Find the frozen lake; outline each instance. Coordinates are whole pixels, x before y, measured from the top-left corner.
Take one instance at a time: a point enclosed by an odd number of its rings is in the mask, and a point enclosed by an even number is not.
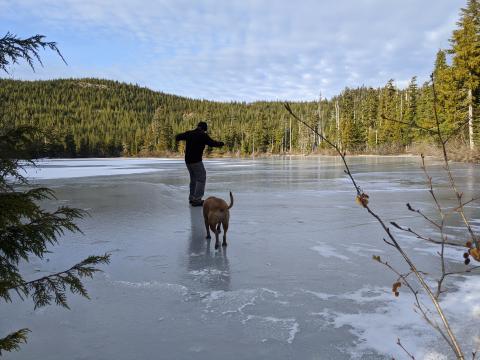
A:
[[[356,193],[344,174],[340,159],[332,157],[315,158],[238,160],[222,159],[205,161],[208,174],[206,194],[227,198],[231,189],[236,200],[231,215],[227,249],[216,251],[206,239],[201,209],[188,206],[188,174],[182,160],[160,159],[90,159],[41,161],[38,170],[29,172],[35,183],[54,188],[60,204],[87,209],[92,216],[81,221],[83,234],[67,234],[44,262],[36,260],[23,267],[27,279],[65,269],[86,256],[108,252],[112,254],[111,264],[92,280],[85,281],[92,300],[69,295],[70,311],[52,305],[35,311],[31,302],[14,301],[0,308],[2,334],[24,327],[32,329],[28,342],[20,352],[8,354],[7,359],[223,359],[377,359],[406,358],[396,343],[397,337],[418,358],[441,359],[440,354],[450,352],[413,310],[413,298],[404,290],[397,299],[391,294],[391,285],[397,279],[388,270],[372,260],[372,255],[378,255],[405,270],[398,255],[381,241],[384,235],[379,226],[354,200]],[[418,159],[410,157],[360,157],[349,159],[357,179],[370,198],[373,208],[390,220],[432,233],[427,224],[406,209],[405,203],[410,202],[430,214],[434,214]],[[456,291],[446,295],[444,305],[467,352],[473,350],[480,317],[480,284],[466,277],[447,284]],[[402,242],[422,269],[431,272],[438,271],[440,265],[435,248],[402,235]],[[455,164],[455,174],[467,200],[478,192],[480,168],[471,165]],[[462,251],[448,251],[449,269],[464,269]],[[443,188],[446,184],[439,163],[431,163],[431,173]],[[480,210],[472,205],[467,210],[477,230],[480,226]],[[452,237],[461,234],[459,222],[451,221]],[[440,197],[444,202],[448,196],[442,191]]]

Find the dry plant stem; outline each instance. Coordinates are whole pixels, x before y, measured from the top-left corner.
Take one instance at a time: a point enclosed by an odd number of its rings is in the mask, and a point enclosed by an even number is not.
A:
[[[434,134],[436,134],[436,133],[435,129],[433,129],[425,128],[415,124],[415,125],[410,123],[394,119],[392,119],[382,114],[381,117],[385,120],[410,126],[414,125],[415,128]]]
[[[399,338],[397,340],[397,345],[399,345],[407,355],[410,359],[415,360],[415,357],[408,352],[406,348],[402,345]]]
[[[448,175],[450,186],[453,190],[458,201],[459,205],[450,212],[453,213],[459,213],[469,232],[477,248],[478,241],[464,213],[464,206],[479,199],[479,197],[475,197],[466,202],[462,202],[462,194],[456,188],[456,184],[450,169],[448,161],[448,155],[446,149],[446,143],[468,124],[468,120],[462,123],[444,140],[440,125],[436,108],[436,98],[435,83],[432,74],[432,85],[434,97],[434,114],[436,122],[436,130],[424,128],[415,124],[410,124],[414,127],[434,134],[442,147],[443,159],[445,163],[445,169]],[[414,210],[408,203],[407,206],[411,211],[415,211],[439,229],[442,241],[440,242],[420,235],[409,228],[406,229],[394,224],[398,229],[412,233],[418,238],[441,245],[441,249],[440,254],[442,275],[438,281],[436,295],[437,299],[443,291],[441,288],[445,277],[454,273],[447,273],[445,269],[445,264],[444,255],[445,245],[458,246],[464,247],[462,244],[448,242],[444,229],[445,220],[448,214],[441,206],[433,191],[432,179],[427,172],[426,168],[424,155],[422,153],[422,167],[429,184],[429,191],[437,207],[441,220],[441,224],[438,224],[426,216],[419,210]],[[396,122],[401,122],[399,121],[382,116],[386,120]],[[469,272],[472,270],[466,270],[463,272],[458,272],[454,274],[460,274],[465,272]]]
[[[371,216],[372,216],[376,219],[387,234],[393,245],[402,256],[418,280],[420,284],[434,305],[437,312],[443,324],[449,340],[448,342],[458,359],[464,360],[464,356],[462,351],[445,315],[437,299],[429,286],[412,261],[408,256],[392,234],[383,220],[365,203],[363,206]],[[350,170],[346,161],[346,154],[339,149],[340,148],[330,141],[324,136],[320,134],[313,128],[295,114],[287,102],[285,103],[285,107],[292,117],[306,126],[315,133],[336,150],[336,151],[341,157],[345,167],[345,172],[349,177],[359,196],[364,193],[363,192],[356,182]]]
[[[318,131],[311,126],[295,114],[288,103],[285,103],[284,105],[286,109],[290,114],[293,117],[312,131],[335,150],[341,157],[345,168],[345,172],[351,180],[356,190],[358,195],[362,194],[362,190],[357,184],[351,173],[345,157],[346,153],[341,151],[341,150],[338,146],[323,135],[319,134]]]
[[[480,266],[476,266],[468,269],[456,272],[446,272],[445,274],[446,276],[453,275],[459,275],[472,272],[476,270],[480,269]]]
[[[433,80],[433,74],[431,75],[432,81],[432,85],[434,100],[434,114],[437,127],[437,135],[442,147],[443,157],[445,165],[445,169],[448,175],[450,186],[454,192],[458,202],[458,209],[457,211],[460,215],[467,229],[471,236],[476,248],[480,248],[478,242],[477,238],[473,231],[469,222],[466,217],[464,212],[464,208],[462,198],[463,193],[460,193],[457,189],[456,184],[451,171],[449,164],[448,156],[446,148],[446,141],[444,141],[440,128],[440,124],[436,108],[437,99],[436,94],[434,79]]]
[[[453,212],[457,212],[460,209],[466,205],[468,205],[470,203],[480,200],[480,196],[477,196],[473,198],[472,199],[461,204],[461,206],[457,207],[452,210]]]
[[[408,209],[409,210],[413,212],[417,213],[423,217],[426,220],[435,226],[435,227],[439,228],[442,226],[436,222],[425,215],[422,211],[418,209],[414,209],[408,202],[407,205],[406,205]]]
[[[431,195],[437,207],[437,209],[443,221],[444,215],[444,214],[441,206],[434,192],[433,187],[432,177],[428,174],[426,167],[425,160],[425,158],[423,154],[421,154],[422,165],[421,168],[424,172],[425,176],[427,179],[429,187],[429,192]],[[440,229],[442,227],[438,225],[437,225]]]
[[[416,129],[428,132],[436,136],[437,134],[437,129],[433,128],[425,128],[416,124],[412,123],[408,123],[403,121],[395,120],[397,119],[392,119],[384,115],[382,115],[382,119],[383,119],[387,121],[398,123],[409,126]],[[448,133],[448,137],[444,140],[445,144],[447,144],[449,140],[459,133],[468,123],[470,121],[466,120],[468,121],[463,122],[449,134]]]
[[[447,144],[449,140],[459,133],[461,129],[462,130],[469,122],[469,119],[466,120],[466,121],[462,123],[454,130],[448,136],[444,141],[445,144]]]
[[[441,241],[433,239],[429,237],[426,237],[418,233],[410,228],[406,228],[401,226],[394,222],[390,222],[394,227],[402,231],[407,232],[413,235],[417,238],[420,239],[436,244],[440,245],[444,244],[456,247],[465,247],[462,245],[457,243],[445,241]]]
[[[441,221],[438,227],[442,239],[440,243],[441,247],[440,255],[441,269],[441,277],[437,281],[437,288],[435,296],[438,299],[443,291],[442,290],[442,286],[444,281],[446,277],[446,270],[444,254],[445,252],[445,245],[448,243],[450,246],[452,244],[447,242],[447,236],[444,231],[445,224],[445,220],[446,216],[444,211],[434,192],[432,178],[429,174],[427,170],[425,162],[425,158],[423,154],[421,154],[422,164],[422,169],[428,182],[429,187],[429,191],[436,205]]]
[[[397,275],[403,282],[407,287],[414,297],[415,299],[415,305],[420,312],[425,321],[434,329],[438,332],[450,347],[453,347],[450,340],[435,320],[431,319],[427,314],[428,308],[421,303],[418,295],[418,291],[414,289],[410,283],[407,278],[412,272],[406,274],[402,274],[394,268],[387,262],[385,262],[379,259],[375,260],[384,265]]]

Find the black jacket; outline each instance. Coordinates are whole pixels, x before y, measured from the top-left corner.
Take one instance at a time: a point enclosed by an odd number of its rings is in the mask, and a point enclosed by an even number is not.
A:
[[[204,149],[206,145],[213,147],[221,147],[225,144],[222,142],[215,141],[208,136],[208,134],[201,129],[198,128],[193,130],[189,131],[176,135],[176,141],[186,140],[185,162],[188,164],[202,161],[202,157]]]

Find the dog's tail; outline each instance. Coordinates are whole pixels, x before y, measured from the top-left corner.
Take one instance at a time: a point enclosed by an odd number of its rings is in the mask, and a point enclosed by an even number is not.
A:
[[[234,201],[233,196],[231,190],[230,192],[230,204],[228,208],[229,209],[233,207]]]

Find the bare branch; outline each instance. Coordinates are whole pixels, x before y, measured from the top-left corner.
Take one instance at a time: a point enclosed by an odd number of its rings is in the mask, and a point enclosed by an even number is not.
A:
[[[432,302],[442,322],[447,334],[445,334],[444,338],[458,358],[463,360],[464,356],[462,351],[438,301],[431,289],[415,265],[393,235],[383,219],[370,208],[367,201],[361,201],[361,205],[366,209],[368,213],[376,219],[388,236],[390,241],[400,254],[413,272],[424,290]],[[357,192],[357,199],[364,194],[360,187],[357,184],[350,170],[346,161],[346,154],[339,149],[334,143],[330,141],[324,136],[318,133],[318,131],[310,126],[304,121],[294,114],[288,103],[286,103],[285,106],[286,110],[298,121],[302,123],[332,146],[341,157],[345,167],[345,172],[350,178]],[[441,331],[440,327],[435,329]]]
[[[408,202],[406,205],[408,209],[409,210],[413,212],[417,213],[423,217],[426,220],[435,226],[435,227],[440,228],[440,225],[425,215],[422,211],[418,209],[414,209]]]
[[[388,118],[386,115],[382,114],[381,113],[381,118],[388,121],[398,123],[409,126],[409,127],[413,127],[423,131],[429,132],[435,134],[436,134],[436,131],[433,129],[425,128],[413,123],[410,123],[394,119]]]
[[[415,360],[415,358],[412,354],[408,352],[406,348],[402,345],[400,340],[398,337],[397,341],[397,345],[399,345],[407,355],[410,359]]]
[[[464,247],[464,245],[457,243],[449,242],[441,240],[435,240],[429,237],[426,237],[418,233],[410,228],[406,228],[397,224],[397,223],[393,221],[389,223],[391,224],[396,228],[402,231],[410,233],[416,237],[416,238],[430,242],[438,245],[445,244],[456,247]]]
[[[437,135],[439,139],[442,146],[443,157],[445,165],[445,169],[449,178],[450,186],[455,194],[458,204],[458,210],[465,225],[474,243],[476,248],[480,248],[480,245],[476,236],[474,233],[472,228],[464,213],[462,198],[462,194],[458,190],[449,165],[449,160],[447,152],[445,143],[443,140],[442,135],[440,129],[440,124],[437,113],[436,106],[437,100],[434,79],[432,73],[431,77],[432,81],[432,86],[434,98],[434,113],[437,126]]]
[[[454,212],[457,212],[463,208],[464,206],[469,204],[470,203],[480,200],[480,196],[477,196],[475,197],[470,200],[463,203],[459,206],[451,210]]]

